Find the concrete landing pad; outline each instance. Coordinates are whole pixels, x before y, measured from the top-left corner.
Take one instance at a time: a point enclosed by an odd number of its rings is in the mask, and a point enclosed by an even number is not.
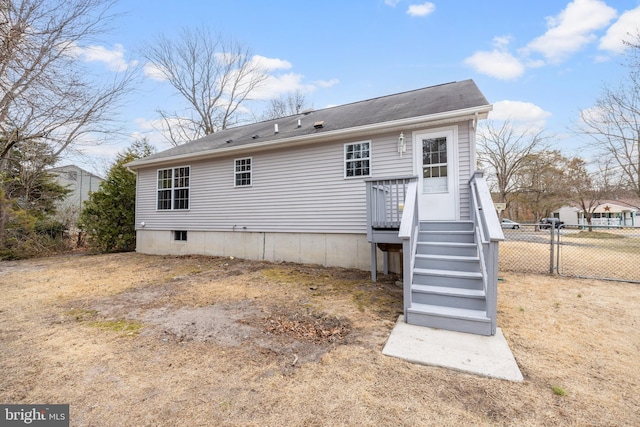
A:
[[[383,350],[384,355],[400,358],[413,363],[443,367],[484,376],[519,382],[523,382],[523,377],[500,328],[498,328],[495,336],[483,336],[439,329],[435,329],[407,324],[401,314]]]

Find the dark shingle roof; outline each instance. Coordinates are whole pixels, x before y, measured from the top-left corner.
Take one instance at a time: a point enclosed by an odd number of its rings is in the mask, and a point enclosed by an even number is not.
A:
[[[261,142],[281,140],[320,134],[369,125],[480,107],[490,105],[472,80],[465,81],[449,83],[332,107],[308,112],[292,116],[230,128],[161,152],[131,163],[133,167],[155,160],[159,161],[175,157],[181,157],[222,148],[231,148]],[[320,129],[313,126],[320,121],[324,123]],[[273,132],[277,123],[279,132]],[[301,126],[297,127],[300,119]]]

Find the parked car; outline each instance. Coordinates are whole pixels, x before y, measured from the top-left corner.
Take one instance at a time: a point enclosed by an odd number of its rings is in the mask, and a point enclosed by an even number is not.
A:
[[[502,225],[501,223],[502,228],[513,229],[518,229],[520,228],[520,224],[516,222],[509,219],[504,218],[503,220],[502,218]]]
[[[540,221],[540,226],[539,224],[540,229],[548,229],[552,227],[552,226],[555,228],[559,228],[564,225],[564,222],[559,220],[559,218],[542,218]]]

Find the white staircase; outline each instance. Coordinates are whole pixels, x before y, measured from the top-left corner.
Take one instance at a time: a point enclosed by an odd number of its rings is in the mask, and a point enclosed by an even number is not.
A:
[[[469,221],[455,222],[420,222],[412,277],[410,305],[406,310],[406,322],[410,324],[484,335],[492,335],[492,323],[487,311],[487,301],[481,264],[474,232],[474,223]]]

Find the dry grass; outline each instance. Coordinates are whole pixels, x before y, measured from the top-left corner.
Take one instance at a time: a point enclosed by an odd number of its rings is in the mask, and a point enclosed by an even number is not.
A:
[[[71,403],[71,426],[153,425],[158,426],[223,426],[518,425],[640,425],[640,411],[638,355],[640,351],[640,287],[632,284],[505,273],[499,289],[499,323],[525,377],[523,384],[484,378],[439,368],[414,365],[380,354],[401,306],[401,291],[391,278],[372,284],[366,272],[289,264],[274,264],[205,257],[155,257],[129,253],[88,257],[67,257],[0,263],[0,350],[0,401],[7,403]],[[119,322],[136,325],[136,334],[124,334],[115,325]],[[94,321],[113,326],[96,328]]]

